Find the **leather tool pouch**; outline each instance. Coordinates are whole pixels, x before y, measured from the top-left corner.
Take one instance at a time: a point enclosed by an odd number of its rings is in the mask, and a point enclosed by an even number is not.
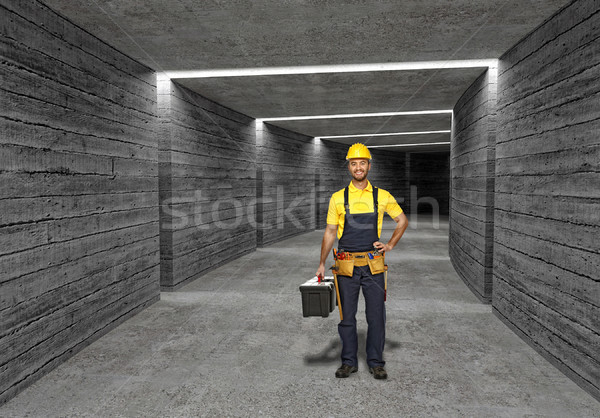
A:
[[[336,266],[337,274],[343,276],[350,276],[350,278],[353,274],[354,266],[354,261],[353,259],[347,260],[338,260],[340,259],[336,260]]]
[[[373,275],[383,273],[385,270],[385,257],[384,255],[380,256],[381,257],[370,259],[369,257],[368,261],[367,259],[370,270]]]

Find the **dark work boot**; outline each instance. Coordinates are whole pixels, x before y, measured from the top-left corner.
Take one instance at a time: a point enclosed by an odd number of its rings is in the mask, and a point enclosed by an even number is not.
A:
[[[375,366],[377,367],[369,368],[369,372],[373,375],[375,379],[387,379],[387,373],[384,368],[385,367],[379,366]]]
[[[336,370],[335,374],[336,378],[345,378],[349,377],[351,373],[353,373],[357,372],[358,368],[354,366],[346,365],[348,364],[343,364],[341,367]]]

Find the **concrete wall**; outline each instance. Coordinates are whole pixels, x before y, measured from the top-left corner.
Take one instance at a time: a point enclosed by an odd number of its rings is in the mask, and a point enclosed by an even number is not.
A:
[[[326,220],[329,202],[331,195],[349,184],[351,178],[348,172],[347,165],[345,158],[349,147],[346,145],[325,140],[319,140],[317,144],[315,159],[315,172],[317,176],[317,228],[322,229],[326,227]]]
[[[477,79],[458,101],[454,108],[450,161],[451,183],[449,254],[456,271],[478,298],[487,303],[491,302],[492,292],[494,201],[496,122],[497,82],[497,69],[491,68]]]
[[[314,230],[316,226],[316,178],[314,157],[315,153],[315,142],[313,138],[302,135],[268,124],[263,124],[257,128],[256,136],[257,170],[257,194],[261,198],[258,209],[259,225],[257,231],[257,242],[259,246],[270,244],[297,234]]]
[[[369,174],[369,180],[376,186],[386,190],[394,196],[402,208],[408,213],[410,209],[409,198],[410,191],[409,182],[410,175],[408,171],[408,153],[372,149],[371,152],[373,158],[373,162],[371,170]],[[348,173],[347,178],[346,185],[348,184],[351,178]]]
[[[211,102],[197,94],[166,79],[159,78],[159,114],[161,119],[160,138],[161,266],[161,287],[165,290],[171,290],[234,258],[256,249],[256,172],[255,127],[252,119]]]
[[[495,214],[494,277],[493,307],[496,314],[537,350],[600,400],[600,283],[598,274],[600,268],[600,149],[598,134],[600,130],[600,55],[599,50],[600,22],[599,1],[574,1],[504,55],[500,60],[498,86],[498,125]]]
[[[2,3],[2,44],[0,120],[0,368],[0,404],[107,331],[159,297],[158,167],[155,128],[156,87],[153,73],[60,17],[36,1],[22,0]]]
[[[407,156],[409,163],[409,181],[411,188],[409,194],[409,199],[406,211],[410,213],[418,213],[437,214],[447,216],[449,212],[449,201],[450,177],[449,152],[428,152],[426,153],[408,153]]]

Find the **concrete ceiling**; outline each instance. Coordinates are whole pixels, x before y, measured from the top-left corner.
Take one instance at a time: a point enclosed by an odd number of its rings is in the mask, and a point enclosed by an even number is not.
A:
[[[468,86],[487,68],[486,64],[454,65],[457,60],[489,60],[498,58],[542,22],[569,2],[564,0],[201,0],[43,0],[47,5],[114,47],[159,72],[204,71],[200,74],[181,74],[174,80],[196,92],[227,107],[256,118],[422,111],[451,109]],[[397,133],[450,130],[450,115],[431,114],[333,119],[274,121],[268,122],[310,136]],[[360,137],[370,145],[388,145],[449,142],[449,133]],[[359,67],[366,64],[418,63],[424,61],[439,61],[447,63],[439,68],[376,71]],[[272,67],[287,67],[273,75],[224,76],[223,70],[268,69]],[[447,150],[449,145],[422,145],[389,149],[406,151]],[[344,143],[357,142],[352,137],[332,139]],[[312,74],[305,66],[321,66]]]
[[[195,91],[201,92],[206,97],[221,103],[228,103],[234,109],[245,108],[248,115],[253,117],[264,118],[295,116],[388,112],[452,109],[457,100],[471,83],[484,71],[484,67],[463,69],[399,71],[364,72],[322,74],[305,74],[239,77],[183,78],[176,80],[181,84]]]

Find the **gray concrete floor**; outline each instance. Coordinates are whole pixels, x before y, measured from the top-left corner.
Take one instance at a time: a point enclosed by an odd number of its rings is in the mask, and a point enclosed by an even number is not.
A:
[[[421,218],[413,221],[400,245],[386,258],[390,267],[387,309],[388,314],[386,352],[388,381],[376,381],[369,375],[361,349],[359,371],[347,379],[335,379],[334,372],[339,365],[340,347],[337,336],[338,310],[326,318],[302,318],[299,285],[315,274],[322,231],[304,234],[244,256],[172,293],[162,293],[163,299],[101,338],[0,408],[1,417],[82,417],[309,416],[559,417],[600,417],[600,404],[537,354],[494,316],[489,305],[481,305],[455,273],[448,259],[448,224],[443,220],[437,229],[431,219]],[[363,348],[366,327],[362,297],[358,325]],[[390,236],[392,224],[386,224],[384,236]]]

